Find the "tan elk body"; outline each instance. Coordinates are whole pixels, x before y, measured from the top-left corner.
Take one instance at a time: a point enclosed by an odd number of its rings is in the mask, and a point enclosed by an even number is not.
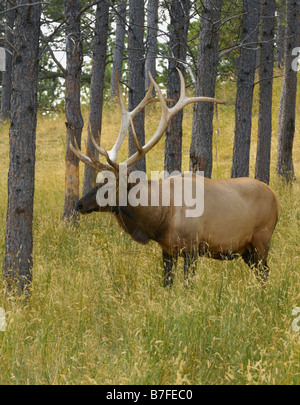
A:
[[[77,204],[77,210],[83,214],[95,211],[111,211],[115,216],[120,226],[138,242],[145,244],[152,240],[156,241],[161,247],[163,251],[165,273],[164,280],[165,285],[172,283],[174,273],[173,268],[178,256],[184,257],[185,263],[184,269],[186,278],[198,255],[205,255],[217,259],[231,259],[240,254],[249,266],[253,267],[258,277],[264,284],[268,276],[267,257],[271,238],[277,222],[279,209],[278,199],[270,187],[259,181],[248,178],[224,179],[210,179],[204,178],[204,209],[202,215],[194,217],[189,217],[185,214],[188,208],[183,201],[181,206],[176,206],[171,198],[170,206],[164,206],[161,202],[161,194],[168,181],[171,185],[171,193],[176,182],[182,182],[183,175],[178,175],[170,179],[158,180],[159,186],[155,188],[159,194],[158,198],[160,203],[154,207],[150,203],[146,206],[133,206],[129,204],[121,207],[118,200],[114,206],[100,207],[96,199],[97,192],[102,185],[97,186],[83,197]],[[172,117],[187,104],[194,102],[208,101],[218,103],[222,103],[215,99],[203,97],[193,97],[189,98],[185,96],[183,76],[179,72],[181,83],[181,95],[179,100],[173,108],[168,108],[159,88],[150,76],[151,85],[144,99],[136,109],[129,113],[125,109],[119,88],[119,95],[122,112],[122,121],[120,134],[112,150],[108,152],[100,148],[90,136],[97,150],[106,157],[108,164],[103,164],[87,150],[88,156],[84,155],[75,143],[75,148],[71,145],[73,152],[86,164],[98,171],[109,170],[115,172],[118,182],[118,171],[120,166],[116,163],[117,153],[125,137],[129,125],[131,125],[137,148],[137,152],[123,163],[130,166],[148,152],[158,141],[163,135]],[[138,112],[153,100],[150,99],[153,85],[156,90],[162,106],[162,117],[158,129],[151,139],[145,146],[141,147],[138,142],[133,128],[132,119]],[[200,179],[200,174],[190,173],[188,180],[194,186]],[[142,186],[148,188],[150,197],[154,181],[142,180]],[[133,186],[129,182],[127,188],[128,194]]]

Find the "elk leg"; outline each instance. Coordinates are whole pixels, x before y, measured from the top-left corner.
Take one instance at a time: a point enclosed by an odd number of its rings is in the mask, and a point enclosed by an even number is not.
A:
[[[187,284],[188,284],[190,277],[190,275],[194,276],[195,275],[196,261],[197,257],[195,254],[189,253],[184,256],[184,278]]]
[[[269,275],[269,267],[267,263],[267,259],[269,247],[269,240],[264,239],[260,237],[255,237],[257,238],[253,238],[253,263],[252,267],[254,268],[255,275],[258,281],[259,281],[264,289]]]
[[[242,255],[242,257],[246,264],[252,269],[255,263],[254,262],[253,251],[252,247],[248,247],[248,248]]]
[[[172,286],[175,272],[174,273],[174,268],[176,264],[176,257],[172,257],[174,256],[168,254],[164,249],[162,252],[163,256],[164,274],[163,284],[164,286],[165,287],[169,285]]]

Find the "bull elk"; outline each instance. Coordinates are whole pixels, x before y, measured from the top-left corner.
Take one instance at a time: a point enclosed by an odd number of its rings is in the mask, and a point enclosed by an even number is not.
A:
[[[150,240],[156,241],[163,250],[164,274],[164,285],[172,285],[177,258],[180,256],[184,258],[184,274],[187,281],[190,271],[194,274],[195,263],[198,255],[203,255],[216,259],[232,259],[240,255],[251,269],[253,268],[258,279],[264,285],[268,277],[269,270],[267,259],[270,241],[277,221],[279,209],[278,199],[270,187],[259,181],[250,178],[218,179],[204,178],[198,174],[191,173],[188,180],[193,187],[197,186],[197,182],[204,181],[204,211],[200,217],[186,217],[186,211],[189,207],[183,202],[181,206],[176,206],[172,198],[169,207],[161,204],[161,194],[167,185],[173,189],[183,178],[183,173],[169,179],[155,180],[160,183],[155,185],[158,193],[159,205],[133,205],[129,203],[125,206],[117,199],[113,205],[101,206],[97,203],[97,193],[104,184],[99,184],[80,199],[76,207],[81,214],[87,214],[95,211],[110,212],[114,215],[119,225],[136,241],[146,245]],[[168,107],[160,89],[150,75],[151,84],[143,100],[133,111],[127,112],[118,83],[118,92],[122,115],[120,131],[116,143],[110,151],[100,147],[90,133],[95,149],[106,158],[107,163],[101,163],[87,147],[87,156],[83,154],[76,143],[70,146],[75,155],[84,163],[99,172],[106,171],[115,173],[117,183],[116,188],[120,188],[119,175],[121,167],[126,167],[126,175],[130,176],[128,168],[153,148],[165,132],[172,117],[189,103],[206,102],[223,103],[217,99],[206,97],[187,97],[185,93],[185,85],[183,77],[179,70],[181,86],[180,98],[172,108]],[[150,140],[142,147],[139,143],[135,133],[132,118],[154,99],[150,97],[154,86],[161,104],[161,119],[156,131]],[[135,142],[138,151],[122,163],[117,164],[117,155],[130,125]],[[153,180],[142,180],[143,186],[150,192],[154,185]],[[130,192],[133,184],[126,182],[126,193]]]

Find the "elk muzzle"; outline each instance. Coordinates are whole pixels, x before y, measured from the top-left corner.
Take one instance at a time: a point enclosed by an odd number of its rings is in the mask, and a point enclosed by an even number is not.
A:
[[[100,208],[96,200],[96,195],[99,188],[100,187],[95,187],[81,198],[76,205],[75,209],[83,215],[88,214],[92,212],[96,212],[100,211]]]

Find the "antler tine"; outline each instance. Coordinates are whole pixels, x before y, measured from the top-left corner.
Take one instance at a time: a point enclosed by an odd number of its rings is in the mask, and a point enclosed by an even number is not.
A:
[[[97,171],[102,170],[110,170],[111,168],[106,164],[101,163],[100,161],[96,159],[96,158],[91,151],[88,145],[88,143],[86,143],[86,149],[88,156],[93,163],[95,167],[96,169],[97,167]]]
[[[130,116],[130,121],[132,132],[132,133],[136,147],[139,153],[142,153],[142,147],[141,147],[137,137],[132,118]]]
[[[106,157],[106,153],[105,152],[97,143],[92,133],[92,131],[89,131],[89,135],[92,142],[96,150],[101,154]]]
[[[116,71],[117,90],[119,102],[121,109],[121,126],[118,137],[114,145],[111,150],[105,152],[97,145],[98,147],[95,146],[99,152],[106,156],[108,156],[111,162],[115,163],[117,160],[117,154],[123,143],[130,124],[130,120],[134,118],[145,106],[151,102],[152,91],[153,89],[153,85],[151,82],[145,96],[135,109],[130,112],[127,111],[125,107],[120,85],[118,75]]]
[[[159,87],[153,78],[150,72],[149,73],[150,80],[157,92],[159,99],[161,103],[162,113],[160,122],[158,127],[156,131],[150,140],[137,152],[130,157],[124,162],[128,167],[135,163],[151,149],[152,149],[161,138],[164,134],[167,128],[172,117],[183,108],[187,105],[191,103],[198,102],[212,102],[220,104],[225,104],[224,102],[210,97],[187,97],[185,91],[185,84],[183,76],[180,70],[177,69],[179,74],[181,91],[179,99],[177,103],[173,107],[169,108],[166,104],[166,102]]]
[[[101,171],[102,170],[105,168],[105,169],[109,169],[113,168],[116,170],[118,170],[118,165],[114,162],[112,162],[109,156],[107,151],[103,145],[103,149],[99,147],[91,131],[89,131],[89,135],[92,142],[96,150],[100,153],[106,157],[108,164],[112,167],[110,167],[107,165],[102,163],[96,159],[96,158],[92,153],[87,143],[86,144],[86,150],[88,155],[92,162],[96,165],[99,163],[102,167]]]
[[[116,163],[117,157],[118,152],[125,138],[128,129],[129,123],[129,114],[125,107],[121,89],[118,72],[116,69],[116,79],[117,93],[120,106],[121,110],[121,127],[116,141],[114,145],[111,150],[107,151],[100,147],[95,140],[92,134],[90,134],[92,142],[97,151],[107,158],[109,158],[108,164]]]
[[[167,105],[160,88],[154,80],[149,70],[149,75],[151,84],[149,88],[152,92],[153,85],[157,92],[158,98],[161,103],[161,107],[162,111],[161,119],[158,127],[155,133],[152,137],[148,143],[141,148],[124,162],[128,167],[132,165],[136,162],[143,156],[160,140],[164,133],[169,123],[170,119],[170,110]]]
[[[117,171],[118,171],[119,167],[119,165],[115,162],[114,162],[111,160],[107,150],[105,148],[103,144],[104,152],[104,153],[109,164],[109,165]]]
[[[199,102],[212,102],[218,104],[225,104],[225,102],[216,99],[211,97],[202,97],[204,96],[197,97],[188,97],[186,96],[185,87],[185,83],[184,78],[181,71],[177,67],[177,70],[179,74],[181,86],[181,91],[180,96],[178,101],[173,107],[169,109],[170,114],[171,112],[171,117],[173,116],[179,111],[187,105],[192,103]]]
[[[161,90],[158,85],[154,80],[150,71],[149,70],[149,75],[150,81],[152,85],[155,89],[157,93],[158,97],[158,99],[161,103],[161,107],[163,112],[166,112],[168,109],[166,102],[164,98]]]
[[[74,141],[75,147],[73,145],[71,141],[69,144],[70,148],[77,157],[84,163],[91,168],[98,171],[106,169],[108,169],[107,165],[103,164],[100,162],[96,160],[93,160],[88,157],[82,153],[78,146],[76,139],[74,137]]]
[[[137,112],[139,112],[151,102],[152,93],[153,87],[153,83],[151,80],[150,85],[145,95],[145,96],[139,104],[130,112],[129,113],[132,119],[133,118],[139,113]],[[151,76],[150,70],[149,72],[149,76]]]
[[[179,101],[184,99],[186,98],[185,81],[182,73],[180,69],[178,68],[176,68],[177,71],[179,75],[180,79],[180,96]]]

